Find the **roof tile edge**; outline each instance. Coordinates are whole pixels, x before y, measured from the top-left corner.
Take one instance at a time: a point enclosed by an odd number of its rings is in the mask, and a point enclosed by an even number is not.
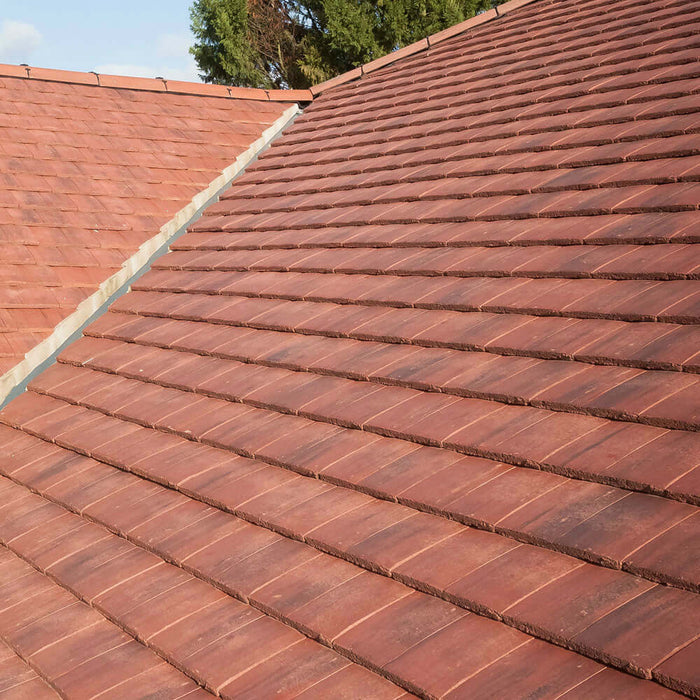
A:
[[[537,1],[538,0],[508,0],[510,1],[468,19],[462,22],[381,57],[359,67],[311,87],[310,91],[314,98],[329,89],[355,80],[376,71],[402,59],[429,49],[442,42],[475,27],[501,17],[519,8]]]
[[[311,102],[314,96],[310,90],[268,90],[211,84],[169,80],[162,78],[143,78],[102,74],[90,72],[67,71],[20,65],[0,64],[0,77],[7,77],[95,86],[156,92],[252,100],[297,103]]]
[[[136,252],[123,263],[120,270],[102,282],[96,291],[80,303],[74,312],[60,322],[48,337],[31,349],[19,363],[0,377],[0,408],[22,391],[35,373],[42,371],[55,360],[56,355],[72,342],[74,336],[103,313],[115,295],[127,290],[130,284],[145,271],[156,258],[167,251],[167,247],[194,221],[209,204],[223,192],[270,143],[278,137],[300,112],[298,105],[292,103],[269,128],[214,179],[206,188],[195,195],[191,201],[162,226],[157,234],[143,243]]]

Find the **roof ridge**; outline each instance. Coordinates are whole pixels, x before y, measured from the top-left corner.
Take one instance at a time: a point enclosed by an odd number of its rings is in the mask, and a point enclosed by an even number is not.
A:
[[[474,16],[460,23],[424,38],[340,75],[306,89],[274,89],[270,90],[184,81],[170,80],[162,77],[148,78],[103,74],[92,71],[86,72],[43,68],[26,65],[0,64],[0,77],[8,77],[114,88],[204,96],[279,102],[309,102],[326,90],[353,81],[409,56],[425,51],[444,41],[482,24],[489,22],[537,0],[511,0],[503,4]]]
[[[25,65],[0,64],[0,77],[8,77],[55,82],[79,84],[100,87],[203,96],[278,102],[311,102],[314,96],[310,90],[291,90],[274,89],[270,90],[173,80],[162,78],[147,78],[102,74],[92,71],[88,72],[70,71],[37,67]]]
[[[311,86],[310,91],[314,98],[329,89],[356,80],[385,67],[397,61],[427,50],[470,29],[499,18],[519,8],[537,1],[538,0],[508,0],[510,1],[476,15],[462,22],[435,33],[374,60],[321,83]]]

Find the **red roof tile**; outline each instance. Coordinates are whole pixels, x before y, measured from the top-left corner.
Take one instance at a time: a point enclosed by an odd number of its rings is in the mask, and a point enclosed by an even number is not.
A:
[[[0,376],[14,366],[103,283],[185,206],[271,126],[290,105],[270,99],[296,100],[301,94],[276,95],[233,88],[235,94],[224,88],[186,83],[170,84],[167,91],[162,81],[103,76],[97,75],[0,65],[0,93],[2,101],[0,144],[0,239],[3,251],[0,267]]]
[[[0,414],[0,579],[11,604],[0,612],[0,634],[17,658],[62,693],[136,694],[161,688],[168,697],[185,697],[191,681],[220,696],[489,698],[697,697],[699,455],[697,189],[697,3],[542,0],[533,6],[517,1],[442,38],[332,81],[305,112],[150,270]],[[21,581],[35,588],[29,601],[16,599]],[[139,664],[140,676],[125,678],[126,664]],[[49,635],[57,653],[37,650]],[[40,618],[18,628],[23,613]]]

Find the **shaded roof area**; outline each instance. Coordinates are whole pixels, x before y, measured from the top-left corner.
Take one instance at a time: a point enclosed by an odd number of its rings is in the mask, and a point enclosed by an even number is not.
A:
[[[281,115],[290,102],[270,102],[264,95],[240,89],[235,98],[202,94],[165,93],[163,82],[103,76],[100,88],[95,75],[0,65],[0,274],[0,376],[12,368],[103,282],[226,167]],[[169,88],[203,92],[211,87],[177,82]]]
[[[328,89],[145,276],[0,414],[0,634],[19,659],[62,693],[78,697],[134,697],[156,688],[169,697],[400,698],[656,698],[699,697],[699,568],[698,309],[698,46],[700,3],[675,0],[541,0],[353,82]]]

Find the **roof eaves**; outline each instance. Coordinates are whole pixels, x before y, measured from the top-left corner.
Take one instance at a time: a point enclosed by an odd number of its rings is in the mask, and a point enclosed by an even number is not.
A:
[[[312,86],[310,90],[314,98],[331,88],[356,80],[394,63],[402,59],[425,51],[444,41],[476,27],[499,18],[521,7],[538,0],[510,0],[510,1],[468,19],[460,23],[390,53],[371,62],[316,85]]]
[[[313,101],[313,95],[310,90],[268,90],[170,80],[162,78],[144,78],[99,74],[95,72],[66,71],[21,65],[0,64],[0,77],[8,77],[96,86],[108,88],[125,89],[203,96],[289,103],[304,103]]]

